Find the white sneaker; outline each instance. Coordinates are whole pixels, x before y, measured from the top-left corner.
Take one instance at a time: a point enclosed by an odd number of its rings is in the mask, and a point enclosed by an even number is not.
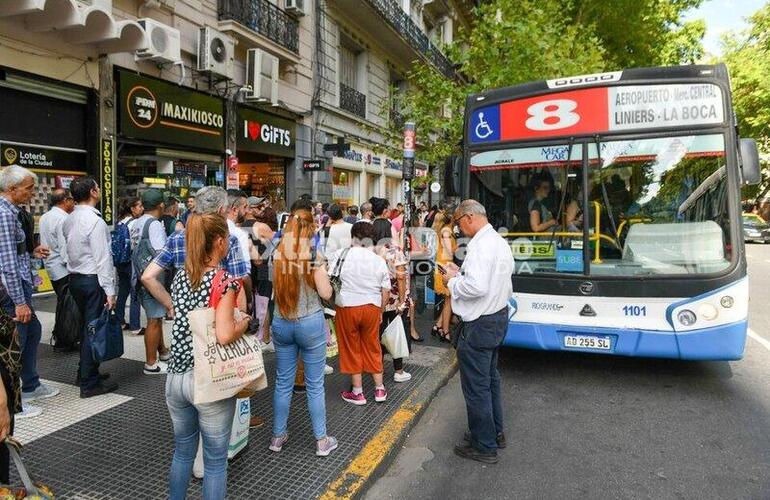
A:
[[[396,372],[394,374],[394,382],[399,382],[397,383],[405,382],[409,381],[412,377],[412,375],[405,371],[400,372],[402,373]]]
[[[46,385],[41,383],[34,391],[28,392],[22,392],[22,400],[23,402],[50,398],[60,394],[60,389]]]
[[[326,364],[324,368],[324,373],[325,375],[329,375],[333,373],[334,371],[333,367],[327,364]]]
[[[158,357],[159,361],[166,363],[170,360],[171,356],[171,353],[170,349],[164,354],[159,354]]]
[[[22,403],[22,411],[15,414],[15,418],[29,418],[39,416],[44,410],[40,407]]]
[[[155,365],[151,366],[146,364],[144,366],[143,373],[146,375],[162,375],[167,373],[167,364],[161,361],[157,361]]]
[[[261,341],[260,340],[260,345],[262,352],[275,352],[275,347],[272,341],[265,343]]]

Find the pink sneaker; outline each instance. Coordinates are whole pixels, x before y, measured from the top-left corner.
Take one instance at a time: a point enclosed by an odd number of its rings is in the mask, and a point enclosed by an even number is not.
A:
[[[374,393],[376,402],[385,402],[387,399],[387,391],[384,389],[375,389]]]
[[[349,403],[356,405],[366,405],[367,401],[363,393],[356,394],[351,391],[343,391],[341,394],[342,399]]]

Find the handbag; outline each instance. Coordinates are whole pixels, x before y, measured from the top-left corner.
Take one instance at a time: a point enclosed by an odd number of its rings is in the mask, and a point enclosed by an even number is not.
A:
[[[90,342],[93,359],[97,362],[102,362],[121,357],[124,352],[124,344],[123,340],[122,327],[116,315],[109,309],[105,307],[100,316],[88,323],[87,334]]]
[[[391,355],[393,359],[405,358],[409,356],[409,350],[405,330],[401,316],[397,315],[388,325],[384,331],[382,337],[381,342],[386,348]]]
[[[333,270],[329,277],[330,283],[332,287],[332,296],[328,299],[321,299],[323,305],[325,309],[325,314],[332,316],[334,316],[333,312],[338,302],[342,286],[341,271],[350,248],[345,248],[338,259]]]
[[[339,354],[339,348],[337,340],[336,331],[333,319],[329,318],[325,318],[326,332],[326,358],[333,358]]]
[[[54,499],[54,494],[49,487],[43,484],[33,481],[26,468],[20,454],[22,446],[18,441],[11,436],[7,436],[3,444],[8,448],[10,457],[16,468],[24,488],[20,490],[15,490],[9,487],[4,486],[0,486],[0,497],[5,498],[10,496],[12,498],[33,498],[43,500],[50,500]]]
[[[224,346],[217,341],[215,331],[215,312],[220,299],[233,280],[222,280],[225,270],[221,270],[214,276],[208,307],[192,310],[187,314],[193,342],[194,366],[194,380],[193,403],[199,404],[217,401],[239,395],[243,391],[250,392],[267,388],[267,381],[262,352],[257,336],[246,334]]]

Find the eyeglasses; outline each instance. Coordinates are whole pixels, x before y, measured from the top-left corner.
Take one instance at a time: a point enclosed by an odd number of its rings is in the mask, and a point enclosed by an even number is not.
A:
[[[453,224],[459,224],[460,221],[465,217],[469,217],[473,214],[467,213],[466,214],[460,215],[461,216],[455,218],[453,222]]]

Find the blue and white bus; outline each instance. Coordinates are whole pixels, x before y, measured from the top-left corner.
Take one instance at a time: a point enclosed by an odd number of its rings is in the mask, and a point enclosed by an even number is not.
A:
[[[747,268],[741,231],[740,185],[759,181],[757,145],[751,139],[738,139],[726,66],[718,65],[637,69],[535,82],[471,95],[467,100],[462,164],[456,170],[462,196],[477,199],[486,207],[491,224],[508,239],[516,262],[506,345],[526,348],[696,360],[729,360],[743,357],[747,328],[748,296]]]

